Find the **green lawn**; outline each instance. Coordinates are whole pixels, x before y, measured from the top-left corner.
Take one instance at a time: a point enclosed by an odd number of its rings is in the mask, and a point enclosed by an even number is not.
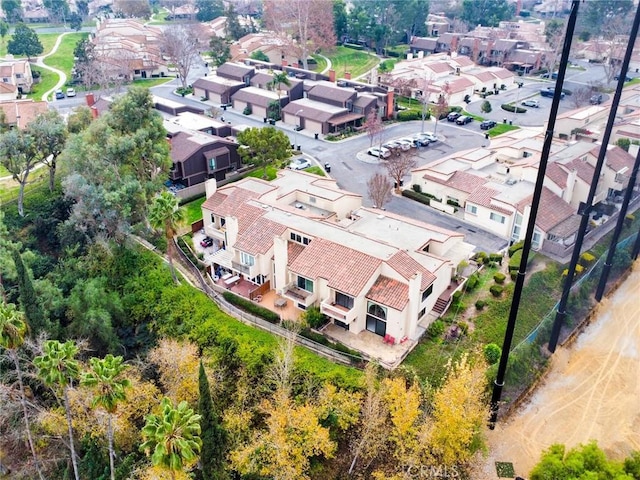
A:
[[[5,166],[0,165],[0,177],[4,177],[10,175],[9,171],[4,167]]]
[[[516,125],[511,125],[502,123],[497,125],[493,128],[488,131],[490,137],[494,137],[510,131],[516,130],[520,128],[520,127]]]
[[[162,9],[162,11],[153,14],[149,21],[150,26],[151,25],[165,25],[171,23],[171,21],[167,20],[167,16],[171,14],[170,13],[167,9]]]
[[[29,97],[35,100],[40,100],[42,94],[50,90],[55,86],[59,79],[58,75],[48,70],[38,67],[32,66],[32,71],[39,71],[41,75],[41,78],[39,83],[33,85],[32,91],[29,95]]]
[[[64,36],[56,52],[44,60],[45,64],[63,71],[67,76],[68,80],[71,76],[71,72],[74,64],[74,50],[78,42],[87,37],[89,33],[72,33]]]
[[[165,84],[176,79],[171,77],[166,77],[162,78],[135,79],[133,82],[134,85],[143,86],[149,88],[156,86]]]
[[[332,61],[332,67],[336,72],[337,78],[343,78],[345,72],[350,72],[353,79],[369,71],[377,65],[381,60],[375,55],[370,55],[363,51],[351,49],[343,46],[339,46],[330,52],[322,52]]]
[[[43,188],[45,188],[48,180],[48,168],[43,167],[30,173],[28,180],[28,183],[25,188],[25,198],[27,198],[29,192]],[[8,180],[0,183],[0,205],[4,205],[8,202],[14,201],[18,198],[19,190],[19,184],[13,180]],[[6,175],[2,172],[0,172],[1,177]],[[3,167],[3,171],[6,172],[6,171]]]
[[[183,205],[182,208],[185,212],[185,222],[188,226],[202,218],[202,212],[201,207],[207,197],[203,196],[198,198]]]
[[[327,63],[324,57],[322,57],[318,55],[312,55],[312,56],[316,61],[316,66],[315,71],[318,72],[322,72],[327,67]]]

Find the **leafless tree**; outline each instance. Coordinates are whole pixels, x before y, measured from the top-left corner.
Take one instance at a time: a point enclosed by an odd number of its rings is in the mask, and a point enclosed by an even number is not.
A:
[[[583,88],[579,88],[573,91],[571,97],[571,103],[575,108],[579,108],[585,105],[589,102],[592,92],[590,88],[585,87]]]
[[[594,44],[596,53],[603,61],[603,66],[607,82],[610,83],[619,72],[625,50],[627,38],[624,36],[628,34],[628,27],[626,24],[627,19],[615,17],[604,20],[601,29],[601,37],[595,40]]]
[[[401,193],[401,184],[404,176],[417,166],[415,149],[410,149],[408,150],[398,150],[395,155],[391,155],[386,161],[384,165],[390,177],[394,180],[396,193]]]
[[[383,209],[385,204],[391,199],[391,190],[392,186],[391,182],[387,176],[378,172],[369,178],[367,182],[368,195],[376,208]]]
[[[384,126],[380,118],[375,110],[371,110],[367,116],[364,125],[365,130],[370,140],[370,147],[376,141],[377,137],[381,135],[384,128]]]
[[[449,109],[449,101],[451,94],[451,88],[449,82],[445,82],[442,88],[442,90],[434,107],[435,124],[434,127],[434,135],[437,132],[438,122],[440,118],[446,115]]]
[[[183,88],[186,88],[187,84],[188,75],[192,67],[198,58],[199,42],[196,36],[192,34],[189,25],[185,24],[171,26],[164,31],[162,42],[162,51],[164,56],[168,57],[169,61],[174,64],[181,81]]]

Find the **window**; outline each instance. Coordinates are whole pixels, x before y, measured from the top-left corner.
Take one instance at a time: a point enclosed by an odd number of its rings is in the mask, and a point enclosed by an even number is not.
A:
[[[217,158],[213,157],[208,160],[209,170],[215,170],[216,168],[216,159]]]
[[[506,220],[506,218],[502,215],[497,214],[492,212],[490,215],[490,219],[499,223],[504,224]]]
[[[433,290],[433,284],[432,284],[428,287],[422,293],[422,301],[426,300],[426,298],[432,294]]]
[[[305,237],[297,233],[291,231],[290,235],[290,239],[295,242],[300,244],[307,245],[311,242],[311,238]]]
[[[430,246],[428,242],[422,249],[422,251],[426,252],[427,253],[429,252]]]
[[[343,307],[348,309],[352,309],[354,304],[354,298],[352,297],[339,292],[336,292],[335,299],[335,304]]]
[[[539,249],[541,245],[542,235],[539,231],[535,230],[534,231],[532,239],[532,248],[537,249]]]
[[[471,214],[476,215],[477,213],[477,207],[474,205],[467,204],[466,207],[466,211]]]
[[[313,293],[313,289],[314,285],[312,280],[307,279],[301,276],[297,276],[297,287],[302,289],[311,293]]]
[[[426,313],[426,308],[424,308],[419,312],[418,316],[418,320],[423,317]]]
[[[309,203],[314,204],[316,203],[316,197],[310,196],[309,199]]]
[[[253,266],[255,263],[255,258],[251,255],[248,254],[244,252],[240,252],[241,264],[247,266]]]
[[[376,304],[372,302],[368,302],[366,321],[366,329],[378,335],[383,336],[386,334],[386,308]]]

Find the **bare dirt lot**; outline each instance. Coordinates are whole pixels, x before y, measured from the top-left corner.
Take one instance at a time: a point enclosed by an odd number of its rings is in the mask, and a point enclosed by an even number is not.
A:
[[[544,450],[554,443],[561,443],[570,448],[593,439],[611,456],[621,459],[634,450],[640,449],[640,263],[636,262],[633,272],[610,298],[603,300],[598,313],[593,321],[569,349],[557,348],[551,369],[544,383],[526,404],[505,423],[499,423],[493,431],[487,431],[490,452],[481,471],[475,477],[479,480],[496,479],[495,461],[513,463],[516,474],[526,478]]]

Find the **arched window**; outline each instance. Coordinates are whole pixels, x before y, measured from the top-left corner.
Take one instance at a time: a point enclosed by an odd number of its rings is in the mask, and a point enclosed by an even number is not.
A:
[[[368,309],[368,314],[372,315],[379,318],[383,320],[386,320],[386,312],[384,308],[379,305],[372,303],[370,303]]]
[[[385,336],[386,332],[386,308],[376,304],[370,301],[368,304],[366,320],[366,329],[376,334],[381,336]]]

